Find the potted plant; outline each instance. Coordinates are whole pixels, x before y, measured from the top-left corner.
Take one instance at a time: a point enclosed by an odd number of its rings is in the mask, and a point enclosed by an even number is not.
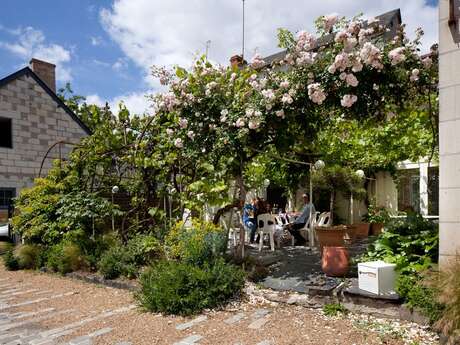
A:
[[[376,207],[375,202],[371,202],[368,207],[368,213],[362,218],[367,222],[371,224],[371,234],[376,236],[380,234],[383,230],[384,224],[390,220],[390,215],[388,211],[385,207]]]

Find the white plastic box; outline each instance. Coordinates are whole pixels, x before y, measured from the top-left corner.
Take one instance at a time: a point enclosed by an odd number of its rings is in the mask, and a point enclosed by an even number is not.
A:
[[[383,262],[384,261],[376,261],[372,262],[358,263],[358,281],[360,289],[377,295],[388,295],[395,294],[395,288],[396,274],[395,269],[396,265]]]

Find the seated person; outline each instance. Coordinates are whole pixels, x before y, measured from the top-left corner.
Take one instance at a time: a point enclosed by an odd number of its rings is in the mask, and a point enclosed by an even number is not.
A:
[[[308,193],[303,195],[304,204],[303,208],[299,217],[296,218],[295,221],[287,225],[286,227],[291,234],[295,239],[296,245],[303,245],[307,242],[301,235],[299,230],[305,227],[310,218],[310,214],[315,214],[316,211],[314,205],[310,202]]]
[[[257,227],[256,214],[257,211],[256,206],[256,201],[258,201],[254,198],[250,204],[246,204],[243,208],[243,212],[242,217],[243,223],[250,231],[250,243],[254,243],[255,236]]]

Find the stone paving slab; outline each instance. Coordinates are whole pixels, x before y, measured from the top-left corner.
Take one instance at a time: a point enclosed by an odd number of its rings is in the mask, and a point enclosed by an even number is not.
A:
[[[69,341],[68,345],[81,345],[89,343],[92,343],[92,339],[105,334],[109,333],[114,329],[107,327],[109,328],[106,328],[100,329],[96,331],[86,335],[77,337]]]
[[[176,326],[176,330],[185,330],[190,328],[197,324],[207,320],[207,316],[202,315],[188,322],[180,324]]]
[[[238,313],[229,318],[225,320],[224,319],[224,323],[229,324],[234,324],[238,322],[244,318],[245,317],[245,313]]]
[[[265,340],[263,341],[256,344],[257,345],[275,345],[273,344],[269,340]]]
[[[259,309],[255,311],[251,316],[252,319],[257,319],[265,316],[271,312],[267,309]]]
[[[0,331],[5,331],[10,329],[19,327],[33,323],[40,321],[41,321],[55,317],[60,315],[69,313],[74,311],[73,309],[69,309],[67,310],[59,311],[50,313],[46,315],[38,317],[28,320],[16,322],[11,322],[5,325],[0,325]]]
[[[0,311],[3,310],[16,307],[24,306],[37,303],[44,301],[60,298],[76,294],[76,292],[66,292],[68,293],[64,293],[55,295],[48,297],[39,298],[34,300],[30,300],[14,304],[8,305],[10,304],[0,306]]]
[[[200,335],[192,335],[188,337],[183,339],[178,342],[177,342],[172,345],[192,345],[197,343],[197,341],[201,340],[203,337]]]
[[[257,330],[262,328],[269,320],[268,318],[264,317],[265,318],[260,318],[256,320],[249,324],[248,328]]]

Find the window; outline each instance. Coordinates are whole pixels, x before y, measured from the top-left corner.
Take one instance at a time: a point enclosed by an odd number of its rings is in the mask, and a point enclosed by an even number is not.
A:
[[[0,147],[8,148],[12,148],[12,120],[8,118],[0,118]]]
[[[439,167],[430,167],[428,170],[428,215],[435,216],[439,215]]]
[[[407,169],[399,172],[398,195],[398,210],[401,211],[406,212],[410,211],[415,212],[420,212],[420,174],[419,169]]]
[[[9,209],[10,205],[12,205],[12,200],[15,196],[16,195],[15,190],[14,188],[0,188],[0,209]]]

